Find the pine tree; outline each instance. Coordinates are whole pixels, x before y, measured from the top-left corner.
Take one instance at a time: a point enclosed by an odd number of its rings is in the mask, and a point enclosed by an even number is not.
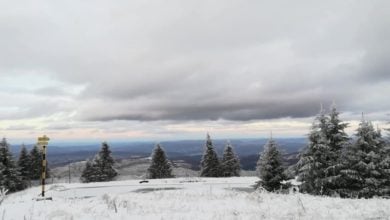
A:
[[[42,168],[43,153],[41,149],[36,145],[34,145],[34,146],[31,150],[29,155],[31,162],[31,169],[30,171],[31,175],[30,179],[33,180],[40,180],[42,175],[42,171],[43,167]],[[46,159],[46,179],[49,178],[50,178],[50,170],[49,163]]]
[[[228,177],[236,176],[240,176],[240,162],[238,157],[234,153],[232,145],[228,142],[224,150],[223,158],[221,162],[221,167],[223,176]]]
[[[26,184],[23,180],[16,164],[14,161],[12,154],[9,149],[9,145],[4,137],[0,143],[0,162],[3,166],[2,171],[2,177],[3,179],[1,187],[8,189],[10,192],[14,192],[26,188]]]
[[[380,166],[381,167],[384,180],[383,184],[382,182],[381,193],[383,195],[390,196],[390,140],[390,136],[388,136],[387,139],[384,139],[384,144],[385,146],[383,150],[381,163]],[[387,131],[390,131],[390,129],[387,129]]]
[[[376,132],[377,145],[379,148],[379,154],[381,157],[378,167],[380,174],[381,172],[380,181],[380,186],[379,193],[376,195],[383,196],[390,196],[390,148],[389,144],[383,136],[382,138],[381,130],[380,132],[379,127]]]
[[[346,134],[344,130],[348,127],[348,123],[343,123],[339,118],[339,114],[340,114],[337,110],[335,105],[333,104],[329,115],[329,119],[327,122],[327,137],[329,140],[329,144],[328,142],[331,151],[334,152],[332,156],[333,160],[337,161],[338,156],[342,151],[346,144],[348,143],[349,139],[348,135]]]
[[[259,176],[260,180],[257,185],[257,187],[261,186],[268,191],[272,191],[279,190],[282,186],[281,182],[286,179],[284,173],[284,169],[282,165],[282,157],[278,147],[277,143],[271,138],[265,145],[263,150],[257,163],[257,169]]]
[[[321,110],[319,115],[315,119],[312,126],[311,131],[309,135],[309,144],[300,155],[300,159],[297,164],[298,172],[298,178],[302,183],[301,187],[301,191],[306,192],[311,194],[320,195],[324,194],[325,176],[326,178],[325,170],[329,167],[330,153],[329,144],[326,135],[326,131],[329,119],[325,114],[323,110]]]
[[[31,173],[31,160],[27,150],[25,146],[23,144],[22,146],[17,164],[20,170],[20,175],[21,173],[22,178],[25,182],[29,182],[30,181]]]
[[[30,179],[33,180],[38,180],[41,178],[42,164],[42,154],[37,145],[35,145],[31,150],[29,155],[30,159]]]
[[[3,164],[3,163],[0,162],[0,191],[4,186],[4,182],[5,176],[4,178],[3,172],[5,168]]]
[[[112,156],[111,155],[111,150],[109,149],[109,145],[105,142],[103,142],[101,150],[98,155],[99,157],[99,159],[97,161],[102,174],[102,180],[100,181],[109,181],[113,179],[113,178],[117,176],[117,172],[116,171],[113,167],[115,162]]]
[[[339,118],[339,113],[337,110],[335,105],[333,104],[327,121],[325,133],[327,144],[329,148],[329,153],[328,157],[327,166],[325,169],[325,177],[323,181],[323,193],[329,195],[338,193],[338,189],[341,187],[342,179],[342,175],[339,173],[342,168],[342,160],[341,156],[344,149],[349,143],[349,138],[343,129],[347,128],[348,124],[342,122]]]
[[[151,164],[149,168],[148,169],[149,178],[153,179],[160,178],[169,178],[173,177],[171,165],[167,158],[165,153],[162,147],[158,144],[157,144],[153,152],[152,157]]]
[[[207,139],[204,153],[203,154],[201,162],[201,167],[200,176],[205,177],[217,177],[221,176],[220,162],[219,162],[217,154],[214,149],[211,139],[209,134],[207,134]]]
[[[345,183],[340,194],[344,197],[359,197],[370,198],[376,195],[380,195],[384,180],[383,171],[380,165],[382,161],[382,157],[381,154],[386,147],[379,137],[378,131],[377,133],[371,123],[362,119],[356,134],[357,139],[355,143],[349,147],[346,156],[345,169],[341,170]]]
[[[109,149],[109,145],[105,142],[103,142],[102,145],[101,149],[92,161],[88,161],[85,168],[82,173],[81,180],[81,181],[86,182],[95,182],[110,181],[114,179],[117,175],[117,171],[114,169],[114,165],[115,161],[111,155],[111,150]]]
[[[80,178],[82,182],[86,183],[91,182],[96,182],[100,181],[100,178],[101,174],[99,168],[98,170],[97,162],[94,160],[88,160],[85,168],[82,172],[81,178]]]

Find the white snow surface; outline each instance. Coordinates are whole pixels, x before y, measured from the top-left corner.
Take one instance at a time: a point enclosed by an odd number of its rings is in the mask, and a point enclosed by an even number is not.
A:
[[[313,196],[298,193],[282,194],[254,191],[252,186],[258,179],[254,177],[212,178],[192,178],[182,178],[151,180],[147,183],[139,183],[140,180],[132,180],[98,183],[53,184],[47,186],[47,197],[53,197],[52,201],[37,201],[40,191],[40,187],[34,187],[21,192],[9,194],[0,207],[0,219],[9,220],[76,220],[80,219],[84,220],[121,219],[126,220],[159,219],[189,219],[194,220],[211,219],[215,220],[244,219],[252,220],[265,219],[390,219],[390,200],[377,198],[371,199],[347,199]]]

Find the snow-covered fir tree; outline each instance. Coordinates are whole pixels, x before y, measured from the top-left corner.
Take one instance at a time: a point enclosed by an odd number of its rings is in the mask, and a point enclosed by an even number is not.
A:
[[[334,103],[331,107],[331,112],[330,110],[328,121],[327,120],[326,133],[328,140],[329,138],[329,143],[328,143],[333,155],[331,155],[333,160],[338,160],[338,156],[349,141],[349,137],[348,136],[344,130],[348,127],[348,123],[343,123],[339,118],[339,114],[340,114],[337,110],[335,105]]]
[[[390,146],[388,141],[383,137],[382,138],[381,130],[378,128],[376,132],[377,133],[378,145],[380,147],[379,152],[380,156],[381,154],[381,159],[379,165],[379,169],[381,173],[381,175],[380,179],[381,183],[379,195],[384,196],[390,196]]]
[[[381,195],[384,182],[386,182],[386,178],[383,174],[384,172],[381,166],[383,158],[382,154],[384,153],[385,148],[385,144],[379,133],[374,128],[371,122],[362,119],[357,130],[356,136],[357,138],[354,144],[347,149],[345,160],[345,168],[340,172],[343,174],[344,186],[340,191],[341,196],[348,197],[370,198],[377,195]]]
[[[0,188],[5,188],[9,190],[10,192],[14,192],[26,188],[26,184],[23,180],[21,176],[18,168],[14,160],[11,151],[10,153],[9,145],[6,140],[7,139],[3,138],[0,143],[0,162],[3,166],[2,171],[2,175],[1,175],[3,179]]]
[[[42,164],[42,155],[41,151],[36,144],[31,150],[29,154],[30,160],[30,179],[33,180],[38,180],[41,178]]]
[[[202,156],[201,163],[201,165],[200,176],[205,177],[217,177],[221,176],[221,172],[220,163],[216,152],[215,151],[209,134],[207,134],[207,138],[206,143],[205,150]]]
[[[238,158],[234,152],[233,148],[230,142],[228,142],[224,150],[223,157],[221,163],[222,175],[226,177],[236,176],[240,176],[240,171],[241,171],[239,158]]]
[[[328,195],[337,194],[342,182],[340,171],[342,168],[342,160],[341,156],[343,151],[349,143],[349,139],[348,135],[343,131],[347,128],[348,124],[342,122],[339,118],[339,113],[336,108],[335,104],[333,104],[327,120],[325,120],[326,124],[326,128],[325,133],[327,143],[329,148],[328,161],[327,167],[325,169],[325,176],[323,188],[323,193]]]
[[[25,146],[23,145],[22,145],[19,157],[17,164],[18,165],[21,176],[24,181],[28,182],[30,181],[31,173],[31,160],[27,150]]]
[[[262,187],[268,191],[275,191],[281,189],[281,182],[286,179],[284,172],[284,168],[282,162],[282,157],[277,144],[271,137],[269,141],[265,145],[263,151],[260,155],[257,165],[256,169],[258,173],[260,180],[257,185],[257,187]]]
[[[98,155],[99,155],[99,159],[98,162],[100,162],[99,166],[101,170],[102,174],[102,181],[109,181],[113,179],[113,178],[117,176],[117,171],[113,168],[115,162],[111,154],[111,151],[108,144],[105,142],[103,142],[101,150]]]
[[[298,178],[302,183],[301,187],[301,191],[306,192],[311,194],[320,195],[324,194],[325,177],[326,177],[325,171],[329,166],[330,152],[329,143],[326,136],[326,131],[329,120],[325,113],[321,108],[320,114],[315,118],[309,136],[309,142],[307,147],[303,151],[300,155],[300,158],[297,164],[298,172]]]
[[[160,145],[161,144],[157,144],[153,151],[151,163],[149,168],[148,169],[148,177],[152,179],[163,178],[170,178],[174,177],[172,173],[172,169],[171,164],[168,160],[164,150],[163,149]]]
[[[92,161],[88,161],[85,168],[82,172],[81,181],[86,182],[95,182],[110,181],[114,179],[117,175],[117,171],[114,168],[114,164],[115,162],[111,154],[111,150],[109,149],[109,145],[105,142],[103,142],[102,145],[101,149]]]
[[[381,169],[382,167],[385,178],[384,186],[382,188],[382,194],[385,195],[390,196],[390,129],[386,129],[388,132],[387,138],[385,140],[386,143],[381,164]]]
[[[0,190],[3,188],[4,184],[4,179],[5,179],[3,175],[3,172],[5,168],[3,164],[3,163],[0,162]]]
[[[98,169],[98,164],[95,160],[95,157],[93,160],[89,160],[86,162],[86,166],[84,170],[82,172],[80,180],[85,183],[92,182],[96,182],[100,181],[100,175],[101,177],[100,169]]]

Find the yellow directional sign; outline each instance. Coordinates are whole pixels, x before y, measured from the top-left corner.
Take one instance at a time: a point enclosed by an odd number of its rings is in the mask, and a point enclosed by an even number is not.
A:
[[[45,135],[42,137],[38,137],[38,142],[43,141],[48,141],[51,139]]]
[[[51,140],[45,135],[42,137],[38,137],[38,145],[44,146],[48,145],[48,141]]]

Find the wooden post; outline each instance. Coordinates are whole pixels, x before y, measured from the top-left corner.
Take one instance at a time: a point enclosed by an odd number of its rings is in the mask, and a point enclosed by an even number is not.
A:
[[[42,171],[41,176],[42,194],[41,192],[42,197],[45,197],[45,187],[46,179],[47,163],[46,150],[48,143],[48,142],[50,139],[45,135],[42,137],[38,137],[38,145],[41,146],[42,146]]]
[[[46,172],[46,147],[45,145],[41,146],[43,147],[43,151],[42,154],[43,152],[42,161],[42,172],[41,176],[42,186],[42,197],[45,197],[45,188]]]

